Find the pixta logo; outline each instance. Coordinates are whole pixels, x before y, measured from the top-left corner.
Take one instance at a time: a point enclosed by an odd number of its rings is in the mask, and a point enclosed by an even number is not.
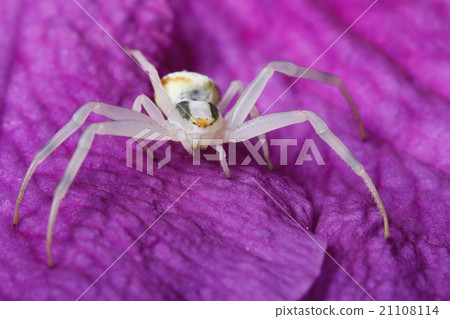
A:
[[[160,133],[145,129],[127,140],[126,145],[126,166],[132,168],[133,166],[133,147],[135,144],[135,151],[136,157],[135,161],[137,170],[143,172],[144,164],[144,149],[146,156],[146,173],[149,175],[153,175],[154,171],[154,163],[156,159],[153,152],[164,145],[171,138]],[[161,168],[171,160],[171,147],[170,145],[165,148],[165,156],[157,161],[157,166],[159,170]],[[150,146],[149,143],[153,141],[157,141]]]
[[[157,161],[157,169],[161,168],[171,161],[171,145],[167,145],[164,151],[164,157],[156,160],[153,152],[166,144],[170,137],[157,132],[146,129],[127,140],[126,145],[126,165],[131,168],[133,167],[133,158],[135,157],[136,169],[144,173],[144,162],[146,165],[146,173],[153,176],[155,163]],[[282,166],[293,164],[297,166],[309,161],[315,161],[319,165],[326,165],[317,147],[312,139],[306,139],[303,143],[294,163],[288,163],[288,148],[298,148],[297,139],[270,139],[270,145],[273,151],[277,146],[279,149],[279,164]],[[264,145],[269,141],[260,139],[253,145],[249,140],[243,141],[243,145],[247,148],[248,154],[241,163],[237,161],[236,152],[236,141],[230,140],[226,147],[221,147],[222,151],[226,153],[226,163],[230,166],[234,166],[239,165],[244,166],[248,165],[254,160],[259,165],[268,165],[260,153],[265,146],[268,151],[268,145]],[[193,165],[200,165],[201,159],[203,158],[208,161],[220,161],[220,155],[217,150],[217,146],[222,145],[223,140],[211,139],[207,141],[216,150],[216,154],[202,154],[199,147],[193,151]]]

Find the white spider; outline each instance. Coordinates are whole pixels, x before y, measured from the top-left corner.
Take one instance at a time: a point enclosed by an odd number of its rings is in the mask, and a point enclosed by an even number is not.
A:
[[[358,122],[362,138],[364,138],[364,130],[356,107],[349,93],[339,77],[319,71],[298,66],[288,62],[276,61],[270,63],[262,69],[243,92],[241,81],[232,81],[222,99],[216,84],[211,79],[201,74],[185,71],[168,74],[161,80],[154,66],[146,60],[140,51],[128,50],[129,54],[134,58],[149,75],[155,94],[155,103],[143,94],[137,97],[133,104],[132,110],[99,102],[89,102],[78,109],[70,121],[53,136],[49,141],[35,156],[22,183],[15,206],[14,225],[18,225],[19,207],[26,188],[37,166],[47,158],[53,151],[82,125],[91,112],[108,117],[113,120],[92,124],[81,135],[76,149],[54,194],[48,224],[46,240],[47,258],[49,266],[53,265],[51,250],[53,231],[60,203],[65,196],[90,148],[95,135],[109,135],[133,137],[144,130],[148,130],[161,133],[155,140],[168,140],[179,141],[191,155],[196,148],[214,147],[219,154],[220,162],[225,173],[230,179],[230,173],[225,157],[225,152],[221,144],[231,141],[240,142],[256,137],[265,140],[265,133],[293,124],[308,121],[319,135],[350,167],[358,175],[362,178],[375,201],[379,211],[384,220],[384,238],[389,236],[388,218],[381,200],[376,189],[361,163],[356,159],[350,151],[329,129],[324,121],[316,114],[310,111],[291,111],[265,115],[261,116],[254,105],[274,72],[280,72],[288,76],[305,78],[334,85],[338,87],[348,102]],[[240,96],[230,111],[222,118],[223,112],[236,94]],[[269,156],[267,143],[263,143],[263,153],[269,167],[272,168]],[[248,115],[253,119],[245,122]],[[148,115],[141,113],[143,107]]]

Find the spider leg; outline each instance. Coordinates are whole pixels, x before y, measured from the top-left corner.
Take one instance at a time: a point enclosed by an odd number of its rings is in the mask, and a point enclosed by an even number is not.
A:
[[[28,184],[37,166],[42,162],[62,143],[71,135],[83,124],[90,113],[93,112],[105,116],[114,120],[131,120],[148,122],[152,120],[147,116],[141,113],[138,113],[128,109],[103,103],[90,102],[85,104],[76,111],[71,120],[56,133],[46,144],[43,148],[38,151],[28,169],[21,186],[16,202],[13,225],[17,225],[19,220],[19,207]]]
[[[166,120],[165,119],[159,108],[157,107],[151,99],[144,94],[140,94],[135,100],[132,107],[132,110],[138,112],[142,112],[142,108],[144,108],[148,115],[154,120],[158,123],[162,123]]]
[[[144,56],[141,51],[137,50],[126,49],[129,54],[133,57],[148,74],[150,78],[151,83],[155,93],[155,101],[158,106],[168,119],[179,123],[183,123],[183,120],[178,112],[170,100],[162,85],[161,80],[158,73],[156,69]]]
[[[217,107],[220,112],[223,113],[233,98],[236,94],[241,95],[243,90],[243,85],[240,80],[236,80],[231,82],[226,92],[221,100],[218,104]],[[268,146],[266,136],[265,134],[262,134],[257,137],[261,141],[263,154],[269,169],[269,170],[273,170],[273,165],[270,159]],[[259,117],[260,113],[255,105],[251,108],[250,115],[251,118]]]
[[[307,111],[291,111],[265,115],[260,117],[246,122],[233,131],[229,132],[229,138],[238,141],[244,141],[264,133],[290,125],[307,121],[312,125],[315,131],[346,163],[357,175],[361,177],[373,198],[384,221],[384,237],[389,238],[389,226],[387,214],[380,197],[371,179],[360,162],[355,157],[351,152],[329,129],[323,119],[313,112]]]
[[[151,99],[144,94],[140,94],[135,100],[132,107],[132,110],[138,112],[142,112],[142,108],[144,108],[149,116],[158,123],[164,123],[165,119],[161,111],[154,103]],[[155,161],[156,158],[154,152],[149,149],[151,147],[147,144],[145,144],[142,148],[152,156]]]
[[[292,77],[298,77],[326,83],[337,86],[347,101],[358,123],[361,137],[363,140],[365,137],[365,131],[356,106],[349,92],[339,77],[335,75],[330,74],[309,68],[301,67],[289,62],[281,61],[273,61],[261,70],[247,87],[230,112],[226,116],[224,121],[232,127],[237,127],[242,124],[247,116],[269,80],[276,71]]]
[[[217,145],[209,145],[212,147],[218,152],[221,166],[223,169],[228,179],[232,178],[231,177],[230,171],[228,165],[226,161],[226,153],[224,149],[220,144],[215,144]]]
[[[258,135],[258,138],[261,142],[263,154],[265,160],[267,164],[270,171],[274,170],[273,169],[273,165],[270,158],[269,153],[269,149],[267,140],[266,135],[266,133],[261,133],[263,134]],[[261,115],[255,105],[251,110],[250,112],[250,116],[252,119],[257,118]]]
[[[47,231],[46,244],[48,262],[49,266],[53,266],[51,250],[51,245],[53,237],[53,231],[61,200],[64,198],[87,154],[91,147],[95,135],[110,135],[132,137],[145,130],[152,130],[161,133],[155,140],[160,140],[169,139],[169,131],[156,124],[130,120],[124,120],[118,121],[104,122],[92,124],[83,132],[79,140],[77,148],[74,153],[67,166],[63,176],[58,185],[55,191],[51,207]]]
[[[243,90],[243,85],[241,81],[239,80],[235,80],[230,83],[230,84],[225,93],[217,105],[217,109],[223,114],[233,98],[236,94],[241,95]]]

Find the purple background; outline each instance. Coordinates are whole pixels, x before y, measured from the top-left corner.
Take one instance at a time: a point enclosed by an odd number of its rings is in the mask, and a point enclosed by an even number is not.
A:
[[[0,117],[1,121],[0,168],[0,300],[72,300],[78,298],[103,271],[199,177],[199,181],[84,295],[81,300],[370,300],[369,296],[348,277],[253,181],[254,177],[303,227],[308,227],[312,235],[376,300],[441,300],[450,298],[449,272],[450,124],[449,92],[450,6],[446,1],[379,0],[313,67],[342,77],[358,105],[369,138],[362,142],[350,110],[336,88],[300,79],[271,109],[270,113],[304,108],[318,113],[364,165],[379,191],[390,218],[392,235],[388,242],[382,239],[382,221],[362,181],[318,138],[308,124],[295,125],[268,134],[271,138],[283,138],[314,139],[326,163],[324,167],[308,161],[302,166],[293,166],[300,148],[290,147],[289,166],[280,166],[277,148],[271,149],[276,171],[269,173],[266,167],[254,165],[231,167],[232,179],[227,181],[218,163],[205,161],[196,167],[179,144],[173,143],[172,161],[152,177],[125,166],[125,138],[104,136],[96,138],[91,151],[61,206],[53,247],[56,268],[48,269],[45,254],[45,234],[52,195],[80,135],[78,131],[39,167],[24,197],[19,228],[12,229],[13,206],[23,177],[35,153],[86,101],[102,101],[130,108],[135,97],[142,93],[152,95],[147,77],[101,29],[72,1],[3,1],[0,5]],[[216,80],[223,93],[230,81],[241,78],[246,85],[267,62],[284,59],[308,67],[370,5],[372,1],[245,1],[195,1],[79,0],[80,4],[122,45],[141,50],[162,74],[183,69],[204,73]],[[276,74],[257,104],[262,112],[295,80]],[[103,119],[93,114],[86,124]],[[245,147],[238,147],[242,159],[247,155]]]

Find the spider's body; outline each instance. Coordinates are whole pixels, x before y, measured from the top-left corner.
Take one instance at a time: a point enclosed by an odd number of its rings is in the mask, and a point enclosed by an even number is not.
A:
[[[173,121],[174,128],[179,131],[177,135],[187,151],[192,154],[195,149],[202,145],[207,145],[209,139],[212,139],[216,133],[223,125],[223,118],[216,106],[220,99],[220,92],[216,84],[213,80],[206,76],[195,72],[182,71],[168,74],[161,79],[162,87],[182,119],[181,121]],[[158,93],[156,90],[155,95],[155,101],[160,109]],[[167,120],[171,121],[170,116]]]
[[[226,175],[230,179],[230,171],[227,164],[225,152],[221,144],[231,142],[241,142],[256,137],[265,141],[265,133],[286,126],[307,121],[312,125],[318,135],[362,178],[375,201],[379,211],[384,220],[384,238],[389,237],[388,219],[383,205],[376,189],[361,163],[353,155],[350,151],[329,129],[323,120],[315,113],[301,110],[271,114],[261,116],[254,105],[271,76],[277,71],[289,76],[298,77],[324,82],[337,86],[348,102],[359,124],[361,136],[364,137],[364,130],[355,105],[348,91],[339,78],[333,75],[281,61],[272,62],[262,69],[244,91],[240,81],[233,81],[222,98],[215,82],[206,76],[197,73],[184,71],[169,74],[161,79],[153,65],[148,62],[140,51],[128,51],[149,75],[155,94],[155,103],[144,95],[138,96],[133,104],[132,110],[99,102],[89,102],[76,111],[71,120],[37,153],[26,174],[17,199],[14,218],[14,225],[18,224],[18,209],[27,186],[37,166],[74,132],[82,125],[91,112],[103,115],[113,120],[90,125],[83,133],[77,147],[55,192],[51,208],[47,233],[47,250],[48,264],[52,266],[51,245],[54,226],[60,203],[66,194],[90,148],[95,135],[111,135],[135,137],[143,132],[151,131],[158,134],[146,135],[145,139],[179,141],[188,152],[192,154],[198,148],[214,147],[219,154],[220,163]],[[272,168],[267,143],[262,142],[262,149],[267,165]],[[222,115],[235,95],[239,95],[237,101],[228,113]],[[253,118],[246,122],[247,115]],[[144,108],[147,114],[141,113]]]

